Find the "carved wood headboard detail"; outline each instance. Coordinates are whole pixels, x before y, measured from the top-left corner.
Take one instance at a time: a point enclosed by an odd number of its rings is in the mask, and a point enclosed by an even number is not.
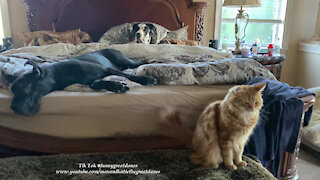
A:
[[[203,36],[203,28],[204,10],[209,4],[205,2],[194,2],[191,0],[111,0],[22,0],[27,8],[27,17],[30,31],[47,30],[54,30],[59,32],[78,28],[90,34],[94,41],[97,41],[105,31],[116,25],[128,22],[152,22],[157,23],[171,30],[174,30],[187,25],[189,26],[189,32],[188,37],[189,39],[201,41]]]

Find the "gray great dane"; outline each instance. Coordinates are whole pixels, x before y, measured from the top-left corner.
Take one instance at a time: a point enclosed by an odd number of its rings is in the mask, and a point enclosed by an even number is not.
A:
[[[136,76],[123,73],[122,70],[130,68],[135,68],[148,62],[142,61],[134,61],[123,56],[122,52],[112,49],[102,49],[104,50],[97,51],[55,63],[38,65],[32,61],[27,61],[26,64],[32,65],[33,69],[23,74],[14,80],[11,87],[11,91],[14,96],[11,105],[11,109],[15,111],[16,113],[28,116],[33,115],[39,111],[41,98],[46,95],[56,90],[62,90],[68,86],[76,83],[86,85],[95,90],[105,89],[117,93],[124,93],[129,89],[126,84],[113,81],[104,81],[103,78],[110,75],[117,75],[125,77],[132,81],[145,85],[153,85],[158,84],[158,80],[150,76]]]

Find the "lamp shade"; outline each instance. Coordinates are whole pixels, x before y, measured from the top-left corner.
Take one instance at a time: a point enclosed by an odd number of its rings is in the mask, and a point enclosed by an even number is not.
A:
[[[224,0],[223,6],[240,6],[242,5],[244,7],[258,7],[262,5],[261,2],[261,0]]]

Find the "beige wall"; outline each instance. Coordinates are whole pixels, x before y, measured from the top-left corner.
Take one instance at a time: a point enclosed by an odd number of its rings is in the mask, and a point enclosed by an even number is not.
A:
[[[17,32],[24,32],[29,31],[28,28],[26,14],[25,6],[24,5],[21,1],[22,0],[8,0],[9,15],[10,21],[11,33],[15,47],[20,47],[23,45],[19,38],[17,36]]]
[[[305,1],[299,0],[288,0],[289,5],[288,6],[289,14],[287,17],[287,21],[288,25],[286,30],[287,42],[287,46],[283,52],[287,57],[287,58],[283,65],[282,77],[281,80],[288,83],[292,85],[297,85],[298,73],[298,46],[299,42],[307,40],[311,38],[314,32],[314,28],[316,24],[316,20],[318,8],[319,0],[309,0]],[[24,6],[21,0],[9,0],[8,2],[11,25],[11,30],[14,44],[17,47],[23,46],[16,34],[20,31],[28,31],[27,25],[26,14]],[[215,4],[217,0],[194,0],[197,1],[202,1],[209,2],[210,4],[205,13],[204,34],[204,45],[207,46],[208,45],[209,39],[213,39],[214,35]]]

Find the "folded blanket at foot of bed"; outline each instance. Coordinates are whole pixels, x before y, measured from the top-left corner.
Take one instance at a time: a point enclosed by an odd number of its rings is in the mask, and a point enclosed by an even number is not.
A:
[[[269,180],[276,179],[257,161],[245,156],[243,159],[249,164],[245,167],[242,167],[235,171],[231,171],[222,166],[218,169],[200,167],[192,165],[188,160],[189,151],[185,150],[166,150],[164,151],[141,152],[119,153],[95,154],[52,155],[48,156],[18,157],[0,159],[0,179],[13,179],[17,180],[21,179],[28,180],[40,179],[44,180],[49,179],[58,179],[62,180],[67,179],[128,179],[180,179],[191,180],[196,179],[200,180],[205,179],[217,179],[221,180],[228,179],[240,179]],[[129,173],[138,172],[141,170],[139,175],[129,174],[125,174],[125,169]],[[110,166],[112,165],[125,165],[122,167]],[[116,174],[118,170],[124,174]],[[107,174],[105,173],[112,173],[111,169],[115,174]],[[84,172],[89,170],[92,174]],[[71,171],[75,173],[70,175]]]

